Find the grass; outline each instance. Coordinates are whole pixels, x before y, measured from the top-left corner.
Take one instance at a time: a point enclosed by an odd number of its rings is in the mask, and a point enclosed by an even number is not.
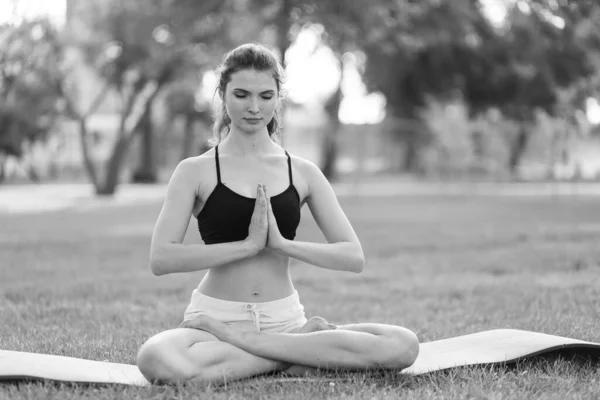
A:
[[[344,197],[340,201],[361,239],[368,261],[364,272],[359,275],[322,270],[296,261],[293,265],[293,276],[308,316],[320,315],[335,323],[380,322],[403,325],[415,331],[422,342],[496,328],[517,328],[600,342],[600,245],[600,215],[595,197],[407,196],[393,197]],[[0,349],[37,352],[133,364],[139,346],[151,335],[178,325],[193,289],[204,273],[155,277],[148,270],[149,241],[160,203],[133,206],[103,207],[84,210],[73,209],[41,214],[0,215]],[[348,398],[353,399],[440,398],[593,398],[600,392],[599,365],[570,358],[547,357],[509,367],[481,367],[456,369],[415,377],[399,376],[393,373],[340,375],[335,382],[329,376],[313,382],[284,382],[260,377],[217,389],[194,383],[172,387],[137,388],[114,385],[80,385],[39,382],[0,384],[0,398],[20,399],[199,398],[231,399],[240,398]],[[306,210],[297,240],[324,241]],[[200,241],[192,223],[185,240],[190,244]]]

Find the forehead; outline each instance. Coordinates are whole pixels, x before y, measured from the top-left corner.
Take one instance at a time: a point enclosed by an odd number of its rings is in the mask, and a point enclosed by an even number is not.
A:
[[[270,71],[259,71],[252,69],[238,71],[232,74],[228,86],[230,90],[241,89],[252,92],[260,92],[268,90],[276,90],[277,88],[275,79]]]

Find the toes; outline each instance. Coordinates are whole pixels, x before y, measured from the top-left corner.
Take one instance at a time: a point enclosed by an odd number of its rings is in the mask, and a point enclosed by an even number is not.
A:
[[[310,322],[317,324],[328,324],[328,323],[324,318],[317,316],[309,319],[309,323]]]

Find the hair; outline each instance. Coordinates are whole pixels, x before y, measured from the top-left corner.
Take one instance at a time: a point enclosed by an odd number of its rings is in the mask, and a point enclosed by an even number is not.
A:
[[[230,130],[231,121],[227,113],[225,106],[225,92],[227,84],[230,82],[232,74],[242,70],[252,70],[270,72],[275,80],[278,98],[273,117],[266,126],[270,137],[276,142],[282,127],[282,114],[281,107],[283,76],[283,68],[273,53],[269,49],[259,44],[249,43],[241,45],[227,53],[217,70],[218,76],[218,85],[216,89],[221,100],[221,105],[216,111],[214,116],[213,133],[213,137],[209,140],[209,144],[213,146],[217,145],[226,137]]]

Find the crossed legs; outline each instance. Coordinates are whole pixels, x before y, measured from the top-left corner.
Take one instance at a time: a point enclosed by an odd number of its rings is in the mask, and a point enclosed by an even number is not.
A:
[[[333,330],[323,319],[311,319],[298,333],[267,333],[231,327],[209,317],[202,316],[194,320],[194,329],[180,328],[163,332],[151,338],[142,346],[138,355],[138,365],[143,375],[150,381],[175,382],[193,379],[219,384],[275,371],[303,372],[312,368],[329,369],[365,370],[374,368],[403,369],[413,364],[418,354],[419,344],[415,334],[409,330],[398,326],[371,323],[340,326]]]

